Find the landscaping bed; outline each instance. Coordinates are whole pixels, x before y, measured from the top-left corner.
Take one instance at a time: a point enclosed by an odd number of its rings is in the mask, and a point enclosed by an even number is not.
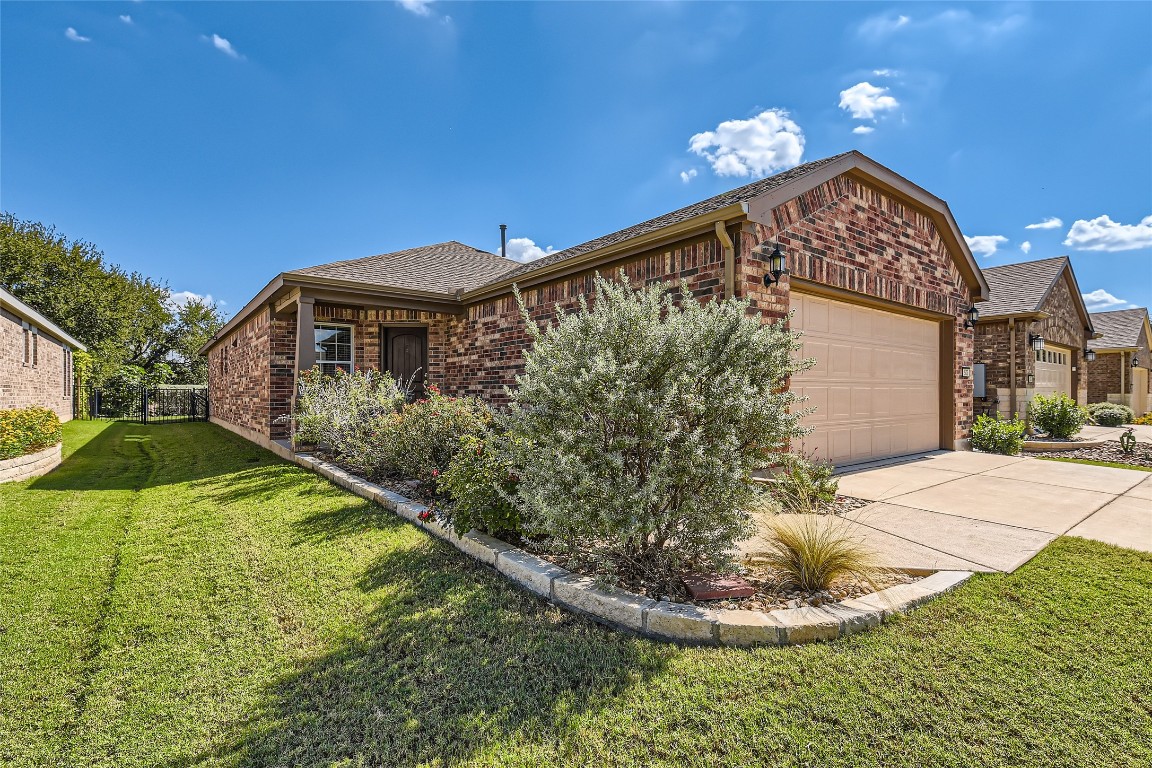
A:
[[[1113,464],[1124,464],[1152,469],[1152,443],[1144,442],[1137,442],[1132,452],[1124,452],[1118,440],[1106,440],[1100,444],[1068,450],[1050,451],[1036,451],[1027,453],[1030,457],[1072,459]]]

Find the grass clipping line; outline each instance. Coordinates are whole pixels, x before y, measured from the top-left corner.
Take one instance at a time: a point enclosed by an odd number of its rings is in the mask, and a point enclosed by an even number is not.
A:
[[[887,571],[880,565],[875,553],[849,531],[848,524],[840,517],[810,513],[776,515],[766,520],[765,549],[757,554],[757,558],[783,574],[790,584],[807,591],[827,590],[836,579],[848,577],[868,584],[877,590],[879,578]]]

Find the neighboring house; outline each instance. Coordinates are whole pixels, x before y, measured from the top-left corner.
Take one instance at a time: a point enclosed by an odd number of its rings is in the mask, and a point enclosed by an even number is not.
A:
[[[685,280],[697,298],[743,296],[765,320],[781,319],[794,310],[793,327],[805,331],[803,355],[817,358],[817,366],[791,382],[818,409],[807,421],[815,430],[804,447],[839,464],[942,448],[965,447],[971,420],[973,383],[961,373],[972,365],[972,333],[963,323],[970,304],[987,298],[987,286],[945,202],[856,151],[809,163],[523,265],[453,242],[280,273],[207,344],[212,420],[261,443],[287,435],[287,426],[277,418],[290,411],[297,372],[318,363],[326,369],[361,367],[384,369],[405,378],[418,371],[451,395],[477,395],[499,403],[521,369],[523,351],[530,341],[511,290],[517,285],[533,321],[552,319],[589,292],[594,273],[613,275],[622,269],[636,283]],[[789,271],[774,285],[765,285],[770,253],[778,242]]]
[[[978,304],[980,315],[976,328],[975,354],[977,386],[977,413],[998,411],[1002,416],[1025,415],[1033,395],[1063,393],[1084,405],[1087,401],[1087,377],[1083,371],[1084,350],[1093,333],[1092,322],[1085,306],[1068,256],[986,268],[982,270],[990,289],[990,300]]]
[[[1152,364],[1150,345],[1152,339],[1147,308],[1137,308],[1092,314],[1093,325],[1101,336],[1089,342],[1088,347],[1096,353],[1096,359],[1088,363],[1088,402],[1117,402],[1130,406],[1138,416],[1152,410],[1152,377],[1148,374]]]
[[[71,420],[73,413],[73,351],[87,349],[34,309],[0,287],[0,409],[20,408],[37,405],[51,409],[57,413],[61,421]]]

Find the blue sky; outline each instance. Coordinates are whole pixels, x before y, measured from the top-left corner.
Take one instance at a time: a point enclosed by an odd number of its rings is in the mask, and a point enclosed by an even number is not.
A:
[[[796,164],[856,148],[948,201],[983,266],[1068,254],[1094,309],[1152,305],[1152,3],[947,4],[513,3],[406,2],[396,3],[3,3],[0,8],[0,206],[95,243],[117,264],[166,280],[174,291],[210,295],[233,313],[279,271],[451,239],[495,251],[504,221],[521,259],[573,245]]]

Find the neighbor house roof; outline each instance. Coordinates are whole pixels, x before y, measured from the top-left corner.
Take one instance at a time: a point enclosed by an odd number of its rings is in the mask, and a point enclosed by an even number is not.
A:
[[[291,271],[284,275],[303,276],[369,284],[383,287],[441,293],[452,295],[478,287],[507,274],[519,267],[520,263],[465,245],[456,240],[384,254],[329,263]]]
[[[1138,347],[1141,330],[1149,321],[1148,311],[1145,307],[1107,312],[1091,313],[1094,328],[1102,335],[1088,342],[1089,348],[1097,350],[1112,349],[1125,349]]]
[[[978,306],[981,316],[996,316],[1034,313],[1039,311],[1069,263],[1067,255],[1049,259],[983,268],[983,273],[989,285],[989,299]]]
[[[583,254],[632,239],[739,203],[745,203],[763,194],[851,154],[843,153],[834,156],[802,164],[784,172],[768,177],[665,214],[521,265],[501,278],[514,278]]]
[[[18,299],[4,288],[0,288],[0,307],[40,330],[77,350],[86,351],[86,347],[31,307]]]

